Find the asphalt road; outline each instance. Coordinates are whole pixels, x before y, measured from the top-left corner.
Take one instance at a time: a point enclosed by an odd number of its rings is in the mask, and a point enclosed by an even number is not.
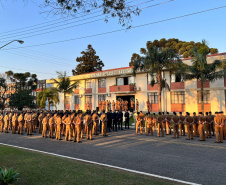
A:
[[[108,133],[108,137],[99,136],[93,136],[94,140],[89,140],[83,139],[81,143],[67,142],[63,140],[61,142],[54,139],[44,138],[39,134],[36,133],[31,136],[24,135],[0,133],[0,143],[2,143],[39,150],[68,156],[107,164],[140,171],[168,177],[190,182],[208,185],[213,185],[226,184],[226,177],[225,173],[226,167],[226,142],[220,144],[214,143],[215,137],[208,139],[204,142],[198,141],[199,137],[194,140],[185,140],[186,137],[181,137],[178,139],[172,139],[172,135],[163,137],[156,137],[156,133],[155,131],[154,136],[136,135],[134,129]]]

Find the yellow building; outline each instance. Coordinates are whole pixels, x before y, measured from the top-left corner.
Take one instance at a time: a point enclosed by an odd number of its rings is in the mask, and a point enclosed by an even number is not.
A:
[[[95,72],[74,76],[70,76],[71,82],[78,81],[79,85],[74,91],[73,95],[66,95],[66,109],[72,110],[77,109],[85,110],[89,103],[92,110],[97,109],[99,100],[108,100],[111,102],[117,99],[121,99],[130,101],[132,99],[139,101],[139,111],[147,111],[146,101],[148,100],[151,104],[151,112],[158,112],[158,88],[157,84],[152,87],[150,84],[151,78],[147,72],[138,72],[135,78],[132,74],[132,67],[126,67],[122,68],[119,68]],[[164,88],[162,91],[162,111],[169,112],[197,112],[201,111],[200,96],[200,83],[195,80],[183,82],[183,80],[170,71],[165,70],[162,75],[168,84],[170,89]],[[204,99],[205,111],[211,111],[213,112],[221,110],[225,111],[226,91],[226,79],[219,79],[213,82],[206,81],[204,85]],[[226,59],[226,53],[221,53],[217,54],[207,56],[208,63],[218,59]],[[62,94],[60,94],[60,104],[57,105],[57,110],[64,110],[64,99]],[[52,80],[46,80],[47,86],[55,86]],[[183,59],[183,62],[187,64],[191,64],[191,59]]]

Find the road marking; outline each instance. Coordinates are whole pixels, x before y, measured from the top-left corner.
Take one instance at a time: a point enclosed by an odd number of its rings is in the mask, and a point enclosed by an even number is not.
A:
[[[115,143],[122,141],[124,140],[114,140],[112,141],[111,139],[111,141],[100,143],[94,145],[99,146],[110,144]]]
[[[111,168],[121,170],[128,172],[136,173],[137,174],[144,175],[148,176],[162,179],[176,182],[184,184],[195,185],[200,185],[200,184],[189,182],[172,178],[158,175],[153,174],[145,172],[137,171],[138,170],[133,170],[116,166],[96,162],[82,159],[66,156],[58,154],[47,152],[39,150],[28,148],[18,146],[14,145],[6,144],[4,143],[0,143],[0,145],[2,145],[17,148],[31,151],[41,153],[55,156],[65,158],[79,161],[83,162],[97,165]]]

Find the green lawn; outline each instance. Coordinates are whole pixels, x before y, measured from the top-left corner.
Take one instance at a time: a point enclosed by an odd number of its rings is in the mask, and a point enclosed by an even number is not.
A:
[[[145,176],[123,171],[100,166],[86,163],[80,162],[74,160],[66,159],[54,156],[18,149],[13,148],[0,145],[0,166],[4,167],[9,168],[13,167],[20,175],[20,180],[15,183],[15,185],[54,185],[73,185],[77,184],[81,185],[83,184],[87,185],[116,184],[124,184],[128,185],[132,184],[137,185],[137,184],[142,185],[142,184],[147,185],[147,184],[154,185],[165,185],[176,184],[175,182],[171,182],[155,178]]]

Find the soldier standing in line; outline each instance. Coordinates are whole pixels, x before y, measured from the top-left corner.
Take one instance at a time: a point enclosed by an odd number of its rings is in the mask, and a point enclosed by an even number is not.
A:
[[[138,129],[140,126],[140,134],[142,134],[142,121],[143,121],[139,114],[140,114],[138,111],[136,119],[136,134],[138,134]]]
[[[122,123],[123,125],[123,114],[121,110],[120,110],[117,117],[118,125],[118,127],[119,131],[120,129],[123,130]]]
[[[106,103],[107,105],[107,111],[109,111],[109,104],[110,106],[108,99]]]
[[[53,135],[54,130],[54,126],[55,122],[53,114],[52,114],[49,119],[49,137],[53,139],[54,139],[54,133]]]
[[[218,112],[215,112],[215,116],[216,115],[214,119],[215,125],[216,138],[216,142],[214,143],[223,143],[223,131],[222,122],[222,118],[220,117]]]
[[[98,126],[99,118],[96,111],[94,111],[94,113],[92,117],[93,123],[93,133],[94,135],[98,135],[98,131],[96,130],[98,130]]]
[[[163,122],[162,121],[163,128],[165,131],[166,133],[166,114],[165,116],[164,112],[162,112]]]
[[[118,114],[115,110],[112,115],[113,123],[113,131],[117,131],[117,124],[118,118]]]
[[[67,116],[67,114],[65,113],[62,118],[62,124],[63,122],[62,129],[62,135],[65,136],[66,129],[66,125],[64,123],[66,122],[64,122]]]
[[[146,130],[146,134],[148,137],[150,132],[151,132],[151,136],[153,136],[153,132],[152,117],[151,118],[150,113],[148,112],[146,117],[145,120],[147,128]]]
[[[87,114],[85,119],[87,127],[87,141],[88,139],[92,140],[92,119],[91,114],[89,111],[88,114]]]
[[[164,117],[160,111],[159,114],[159,115],[157,119],[158,126],[158,130],[157,137],[160,137],[160,130],[161,128],[162,137],[164,137],[164,133],[163,126]]]
[[[105,110],[106,110],[106,102],[107,101],[103,100],[102,107],[103,107],[102,111]]]
[[[204,124],[206,120],[205,121],[205,117],[204,117],[202,112],[199,112],[199,116],[200,114],[199,119],[199,124],[198,128],[200,136],[200,140],[198,141],[205,141],[205,135]]]
[[[141,110],[139,115],[142,120],[141,125],[144,130],[145,123],[144,125],[144,118],[145,116]],[[145,127],[145,131],[146,133],[146,129]]]
[[[174,136],[173,138],[179,138],[179,123],[180,119],[179,116],[177,116],[176,112],[173,113],[174,115],[172,119],[173,124]]]
[[[68,112],[66,119],[65,117],[64,123],[66,127],[65,140],[65,141],[69,141],[67,140],[71,141],[71,117],[69,113]]]
[[[99,111],[103,110],[102,109],[102,101],[100,99],[98,104],[99,108]]]
[[[139,109],[139,103],[137,99],[136,100],[136,110],[138,113]]]
[[[3,132],[4,122],[3,114],[1,112],[0,114],[0,132]]]
[[[128,110],[124,113],[125,121],[125,130],[127,125],[128,130],[129,128],[129,114]]]
[[[38,118],[39,124],[39,134],[41,134],[43,129],[42,128],[42,121],[44,117],[44,115],[42,111],[41,112],[41,113]]]
[[[56,138],[57,140],[61,140],[61,128],[62,120],[60,114],[57,114],[57,116],[55,120],[56,128],[57,129],[56,132]]]
[[[180,125],[179,126],[180,132],[180,136],[185,136],[185,127],[184,126],[185,118],[182,114],[182,112],[180,112],[180,117],[179,115],[180,121]]]
[[[104,110],[102,115],[101,115],[100,119],[102,122],[102,136],[108,136],[106,135],[107,123],[107,115],[105,114],[105,110]]]
[[[81,135],[81,140],[83,137],[84,128],[83,121],[83,115],[82,111],[77,115],[79,115],[81,122],[80,126],[81,128],[80,127]],[[88,112],[89,112],[89,111],[88,110]]]
[[[199,137],[198,128],[199,121],[199,117],[197,116],[195,112],[193,114],[193,125],[194,137]]]
[[[123,109],[126,111],[128,111],[128,102],[127,99],[124,103],[125,107],[124,105],[125,108]]]
[[[134,106],[135,104],[132,98],[131,101],[131,111],[134,112]]]
[[[81,126],[82,123],[81,116],[80,117],[78,113],[77,117],[74,118],[73,124],[75,124],[74,142],[78,141],[77,142],[78,144],[80,141]]]
[[[113,99],[112,106],[112,111],[115,112],[115,103]]]
[[[214,136],[214,120],[215,116],[211,114],[213,113],[210,111],[209,114],[210,115],[212,119],[211,122],[211,126],[212,136]]]
[[[42,120],[42,126],[43,130],[42,131],[42,137],[45,137],[46,139],[47,135],[47,129],[48,119],[48,115],[45,116],[44,114],[44,118]]]
[[[71,133],[74,134],[74,130],[75,128],[74,124],[71,124]],[[75,116],[75,112],[74,111],[71,115],[71,121],[73,121]],[[85,134],[86,132],[86,126],[85,128]],[[73,136],[74,138],[74,135]]]
[[[32,116],[30,111],[26,117],[27,127],[27,135],[32,135]]]
[[[9,115],[9,122],[8,129],[11,130],[12,130],[12,118],[14,113],[13,112],[12,110]]]
[[[27,131],[27,119],[28,113],[29,112],[25,111],[24,120],[25,120],[24,127],[26,133]]]
[[[16,134],[16,129],[18,125],[17,124],[17,113],[14,113],[12,117],[12,134]]]
[[[34,111],[31,115],[32,117],[32,132],[36,132],[37,122],[37,115]]]
[[[112,127],[112,111],[110,110],[108,110],[107,114],[107,118],[108,122],[107,120],[107,126],[109,131],[109,133]]]
[[[7,133],[8,133],[8,129],[9,119],[8,113],[6,111],[4,118],[4,132]]]
[[[211,135],[211,128],[212,116],[207,114],[209,113],[207,111],[206,114],[205,121],[206,119],[205,123],[206,137],[206,138],[210,137],[209,138],[213,137]]]
[[[121,101],[121,110],[124,111],[125,109],[125,103],[123,99]]]
[[[192,139],[193,140],[194,139],[193,134],[193,124],[192,126],[193,122],[193,117],[190,116],[190,113],[187,112],[187,116],[185,121],[187,126],[188,138],[185,140],[189,140]]]
[[[154,112],[152,117],[153,127],[153,131],[155,131],[156,130],[157,132],[157,118]]]
[[[23,126],[24,122],[23,113],[21,112],[18,118],[18,125],[19,123],[18,130],[18,134],[21,134],[22,136],[23,132]]]
[[[166,119],[166,123],[167,135],[171,135],[171,115],[170,117],[169,112],[167,112]]]

